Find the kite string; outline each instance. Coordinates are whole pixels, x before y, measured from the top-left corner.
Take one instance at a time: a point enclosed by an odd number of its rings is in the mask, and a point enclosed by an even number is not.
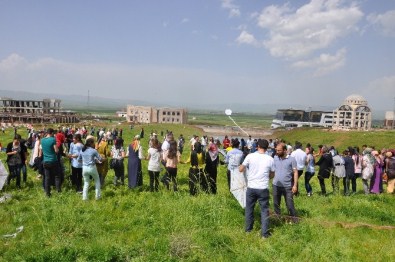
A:
[[[231,116],[228,116],[238,128],[244,132],[248,137],[249,135],[244,129],[239,126]]]

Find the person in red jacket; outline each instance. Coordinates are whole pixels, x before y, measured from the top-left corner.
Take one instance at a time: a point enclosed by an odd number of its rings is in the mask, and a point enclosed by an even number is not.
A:
[[[230,140],[229,140],[227,135],[225,135],[225,137],[222,143],[223,145],[223,149],[225,149],[229,147],[230,145]]]

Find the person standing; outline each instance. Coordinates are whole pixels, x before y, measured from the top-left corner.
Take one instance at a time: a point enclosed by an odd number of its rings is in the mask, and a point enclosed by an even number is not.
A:
[[[332,177],[332,184],[333,192],[336,196],[337,195],[341,192],[340,191],[339,185],[340,179],[344,179],[346,176],[345,162],[342,156],[337,153],[337,149],[336,151],[333,147],[334,153],[332,153],[333,159],[333,167],[334,169]],[[346,191],[345,187],[344,189],[344,193]]]
[[[257,142],[258,150],[254,153],[247,155],[243,162],[239,167],[239,172],[245,172],[247,169],[247,179],[248,185],[246,193],[245,222],[245,232],[252,232],[254,221],[254,208],[257,201],[259,202],[261,212],[261,237],[266,238],[270,236],[269,230],[269,179],[274,176],[274,159],[265,153],[268,147],[268,141],[259,139]]]
[[[96,167],[96,163],[101,161],[101,157],[95,148],[95,142],[93,138],[88,138],[85,143],[78,158],[79,161],[82,161],[84,183],[82,200],[88,200],[88,195],[89,183],[92,176],[95,182],[95,196],[98,201],[101,197],[101,188],[99,175]]]
[[[391,194],[394,192],[395,182],[395,150],[394,150],[390,152],[387,152],[387,157],[385,161],[385,171],[387,175],[388,178],[387,193]]]
[[[321,194],[326,197],[326,192],[325,179],[329,179],[331,172],[333,168],[333,161],[332,156],[327,146],[322,146],[320,154],[321,155],[320,159],[314,164],[319,166],[319,170],[317,178],[318,178],[320,185],[321,190]]]
[[[350,183],[355,176],[355,165],[354,161],[352,157],[352,152],[348,151],[350,150],[346,150],[343,152],[344,158],[343,156],[345,169],[346,173],[346,177],[343,179],[344,189],[344,195],[346,196],[350,195]]]
[[[206,153],[205,154],[205,172],[207,176],[208,188],[208,192],[212,194],[216,194],[217,192],[217,170],[219,162],[219,153],[218,149],[215,144],[210,144],[208,149]]]
[[[126,156],[128,156],[128,187],[131,189],[143,185],[142,168],[141,164],[141,160],[144,159],[142,146],[140,144],[140,136],[136,135],[134,138],[132,143],[128,146],[128,150],[127,151]]]
[[[184,147],[185,141],[185,140],[182,134],[181,133],[178,139],[178,150],[180,153],[182,155]]]
[[[17,188],[21,188],[21,175],[22,155],[21,157],[22,152],[19,141],[15,136],[14,140],[7,145],[6,153],[7,155],[7,163],[9,171],[9,174],[7,178],[7,185],[11,185],[10,184],[11,179],[16,178],[16,186]]]
[[[306,165],[307,154],[302,150],[302,143],[301,143],[297,141],[295,143],[295,149],[296,150],[292,151],[291,156],[296,160],[298,173],[298,178],[299,178],[303,175],[304,169]],[[299,191],[298,192],[298,187],[297,185],[297,190],[295,194],[296,195],[298,195]],[[292,177],[292,187],[294,183],[294,180]]]
[[[148,150],[147,158],[148,162],[148,171],[150,179],[150,190],[151,192],[158,191],[159,187],[159,179],[161,154],[160,149],[161,148],[159,142],[157,138],[152,138],[151,141],[151,146]]]
[[[283,196],[285,200],[288,211],[290,217],[293,222],[298,222],[296,211],[294,205],[293,194],[297,193],[298,175],[297,163],[295,158],[287,154],[287,146],[283,143],[279,143],[276,148],[276,155],[274,158],[274,165],[275,173],[273,181],[273,200],[274,210],[277,216],[281,215],[281,211],[280,207],[281,201],[281,197]],[[295,182],[292,184],[292,180]]]
[[[162,152],[162,159],[164,163],[166,169],[166,173],[162,180],[162,181],[168,190],[170,190],[170,182],[174,183],[173,184],[173,189],[174,191],[178,191],[177,182],[177,171],[178,163],[180,163],[180,154],[178,150],[177,149],[177,144],[175,140],[170,140],[169,142],[169,146],[168,150]]]
[[[314,149],[311,147],[306,147],[306,155],[307,155],[306,159],[306,163],[305,182],[305,186],[307,194],[307,196],[311,197],[313,193],[312,186],[310,185],[310,181],[313,176],[314,176],[315,172],[315,164]]]
[[[82,162],[78,161],[78,158],[82,150],[83,146],[82,142],[82,138],[80,134],[75,134],[73,137],[73,142],[70,146],[69,154],[68,156],[71,160],[71,170],[72,168],[71,180],[72,186],[75,186],[75,188],[78,193],[82,193]]]
[[[196,195],[198,192],[198,187],[200,183],[200,188],[203,192],[207,192],[207,181],[204,172],[205,157],[202,151],[202,148],[200,142],[196,142],[188,160],[184,162],[185,164],[190,162],[191,166],[189,170],[189,187],[190,195]]]
[[[114,145],[112,146],[111,151],[111,157],[116,160],[116,165],[113,167],[114,171],[114,185],[117,186],[119,179],[122,186],[123,184],[124,186],[124,165],[125,151],[123,147],[123,140],[121,137],[117,138]]]
[[[101,187],[103,187],[105,183],[105,179],[107,175],[109,168],[108,159],[111,155],[111,152],[108,147],[108,137],[107,135],[103,135],[102,139],[97,143],[96,148],[96,149],[100,156],[102,160],[98,163],[96,164],[97,170],[99,174]],[[113,144],[112,141],[111,144]]]
[[[351,180],[352,192],[353,193],[355,194],[357,189],[356,188],[356,182],[357,178],[362,177],[362,157],[359,152],[359,147],[354,147],[356,148],[349,147],[349,150],[352,155],[352,159],[354,160],[354,169],[355,171],[354,176]]]
[[[239,142],[236,138],[232,143],[232,150],[231,150],[227,153],[225,158],[225,162],[227,165],[227,175],[228,189],[231,190],[231,186],[232,176],[238,176],[241,174],[238,172],[238,168],[243,161],[244,159],[244,153],[239,148]]]
[[[367,196],[370,193],[369,182],[372,177],[374,173],[374,169],[375,159],[371,154],[372,150],[371,148],[365,148],[363,152],[362,165],[362,179],[364,191]]]
[[[39,154],[43,156],[44,175],[45,183],[45,190],[47,197],[51,197],[51,182],[54,178],[56,188],[58,192],[61,192],[61,175],[60,166],[57,155],[59,150],[56,144],[56,140],[54,136],[54,131],[52,128],[48,128],[46,135],[41,141],[41,153]]]
[[[23,183],[26,183],[27,181],[27,166],[26,166],[28,155],[28,150],[26,144],[26,140],[22,138],[20,134],[16,134],[15,137],[19,142],[20,150],[21,162],[20,166],[20,170],[22,174],[22,179]]]

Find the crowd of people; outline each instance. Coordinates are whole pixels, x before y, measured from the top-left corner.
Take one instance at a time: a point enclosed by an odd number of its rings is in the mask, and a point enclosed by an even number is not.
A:
[[[268,237],[269,183],[272,177],[272,194],[275,214],[280,215],[281,198],[284,197],[288,213],[294,222],[298,221],[293,199],[303,191],[299,186],[299,182],[304,174],[304,187],[308,198],[313,195],[311,180],[315,175],[318,166],[317,176],[320,188],[320,195],[327,196],[326,180],[331,178],[332,194],[341,194],[340,183],[343,188],[342,193],[346,196],[357,193],[357,179],[361,179],[364,194],[379,194],[384,192],[383,184],[387,182],[387,193],[393,193],[395,185],[395,150],[383,149],[379,150],[371,146],[363,145],[361,149],[357,146],[350,146],[340,153],[333,146],[319,145],[316,151],[309,143],[304,146],[297,140],[292,146],[278,139],[252,139],[250,135],[246,140],[225,136],[221,142],[218,138],[204,136],[200,137],[195,135],[189,140],[190,153],[183,162],[182,156],[186,142],[182,134],[176,139],[171,131],[161,132],[163,138],[152,131],[149,137],[148,149],[144,149],[140,141],[144,136],[144,129],[125,147],[121,129],[111,130],[88,128],[73,129],[63,127],[56,131],[51,128],[38,132],[30,130],[26,141],[16,131],[14,140],[8,144],[6,150],[9,175],[7,179],[7,185],[15,178],[17,187],[21,187],[21,181],[27,182],[27,163],[38,172],[43,182],[43,187],[47,196],[51,197],[51,187],[61,192],[65,176],[64,163],[70,162],[70,183],[77,193],[82,193],[82,200],[87,200],[89,184],[93,178],[95,185],[95,199],[101,199],[101,191],[110,168],[114,170],[113,184],[117,186],[124,185],[126,173],[127,185],[130,189],[142,187],[143,183],[142,161],[147,160],[147,172],[149,176],[149,191],[159,191],[161,182],[167,190],[178,191],[177,172],[179,164],[189,164],[189,195],[195,195],[201,192],[211,194],[217,194],[218,165],[226,165],[228,188],[232,191],[234,181],[244,181],[245,195],[241,203],[245,210],[246,222],[245,231],[251,231],[254,219],[253,212],[255,204],[259,202],[261,209],[262,237]],[[32,149],[29,161],[28,157],[28,148]],[[128,159],[126,171],[123,159]]]

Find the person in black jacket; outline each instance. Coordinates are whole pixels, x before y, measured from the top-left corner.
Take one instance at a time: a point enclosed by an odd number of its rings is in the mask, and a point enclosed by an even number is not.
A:
[[[332,156],[327,146],[323,146],[321,150],[322,150],[322,154],[321,157],[316,163],[319,167],[318,178],[320,185],[321,190],[321,194],[325,196],[326,194],[326,190],[325,183],[324,179],[328,179],[330,176],[333,166],[333,161]]]
[[[219,153],[217,146],[214,144],[210,144],[210,145],[205,155],[205,171],[207,179],[208,185],[208,192],[212,194],[216,194],[217,192],[217,186],[216,182],[217,178],[217,169],[219,162],[219,157],[218,153]]]

